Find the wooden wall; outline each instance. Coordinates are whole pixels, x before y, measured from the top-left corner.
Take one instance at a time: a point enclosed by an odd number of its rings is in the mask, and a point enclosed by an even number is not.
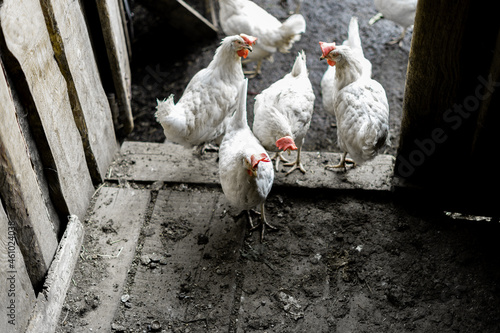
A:
[[[77,256],[79,249],[62,247],[61,238],[71,239],[71,244],[81,244],[83,232],[77,219],[83,220],[90,200],[96,188],[105,178],[105,173],[119,147],[118,137],[122,138],[132,130],[133,124],[130,104],[131,96],[131,82],[126,34],[119,0],[87,1],[85,11],[79,1],[51,0],[0,0],[0,246],[0,278],[4,281],[11,274],[15,274],[16,290],[15,296],[17,320],[15,327],[6,322],[8,311],[2,304],[0,327],[7,327],[7,331],[23,332],[32,317],[31,331],[40,330],[39,322],[46,321],[44,316],[33,316],[31,310],[36,308],[46,314],[50,306],[44,306],[50,297],[45,294],[42,306],[36,297],[43,287],[44,293],[51,288],[46,284],[57,280],[57,292],[65,294],[64,283],[50,275],[49,269],[57,275],[54,258],[65,252],[64,269],[68,270],[69,255]],[[97,13],[99,29],[89,29],[88,12]],[[72,228],[67,228],[70,214],[74,222]],[[8,299],[3,288],[0,294],[2,300]],[[12,266],[8,265],[10,255],[14,258]]]
[[[424,189],[421,195],[442,208],[481,215],[500,215],[500,207],[494,194],[500,184],[500,177],[496,163],[497,145],[500,141],[500,131],[496,128],[500,122],[500,24],[494,2],[466,0],[450,1],[419,0],[413,34],[406,82],[400,145],[395,166],[395,175],[408,184]]]

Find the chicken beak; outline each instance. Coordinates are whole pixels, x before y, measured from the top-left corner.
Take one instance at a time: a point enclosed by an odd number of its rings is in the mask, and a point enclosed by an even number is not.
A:
[[[251,52],[253,51],[253,49],[251,45],[247,45],[246,48],[248,50]]]
[[[257,175],[257,170],[252,168],[247,168],[247,174],[252,177],[256,177]]]

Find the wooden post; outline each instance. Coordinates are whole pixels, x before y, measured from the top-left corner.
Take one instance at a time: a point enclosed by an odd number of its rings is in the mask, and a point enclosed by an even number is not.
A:
[[[500,132],[495,128],[499,118],[493,107],[498,107],[499,73],[498,69],[500,21],[496,17],[496,4],[470,0],[458,1],[449,0],[443,1],[419,0],[415,22],[406,83],[400,145],[395,166],[395,175],[407,182],[430,190],[436,197],[438,202],[452,209],[498,212],[498,207],[489,193],[495,184],[500,185],[500,179],[492,160],[486,160],[487,156],[497,150]],[[483,119],[491,119],[487,125]]]

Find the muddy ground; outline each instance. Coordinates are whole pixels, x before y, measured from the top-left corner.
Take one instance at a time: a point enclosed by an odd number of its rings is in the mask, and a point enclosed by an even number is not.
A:
[[[498,222],[482,218],[472,219],[433,209],[421,197],[411,198],[392,192],[352,192],[273,189],[267,203],[268,217],[280,230],[267,233],[264,244],[259,242],[256,234],[249,234],[245,221],[235,214],[225,214],[229,209],[218,187],[121,182],[107,185],[151,191],[151,201],[146,212],[135,258],[122,293],[130,296],[130,301],[120,303],[113,322],[104,331],[143,332],[370,332],[500,332],[500,226]],[[324,112],[319,84],[327,65],[319,60],[318,40],[341,41],[346,38],[347,25],[352,15],[359,16],[361,38],[366,56],[373,64],[373,77],[385,87],[390,106],[392,145],[385,153],[396,154],[405,78],[411,34],[407,35],[401,48],[386,43],[402,31],[393,22],[381,21],[371,27],[367,22],[376,12],[371,0],[334,1],[305,0],[302,8],[307,24],[307,32],[288,54],[276,54],[274,63],[264,62],[261,76],[250,80],[249,91],[257,94],[290,70],[298,50],[305,49],[311,81],[316,95],[315,111],[305,144],[305,151],[337,151],[334,118]],[[219,40],[201,41],[200,45],[186,45],[173,34],[165,21],[151,13],[136,1],[132,5],[135,14],[135,39],[133,51],[133,109],[136,127],[127,140],[162,142],[164,138],[160,125],[154,121],[155,99],[174,93],[177,101],[191,76],[210,62]],[[105,276],[106,259],[86,256],[86,260],[80,260],[64,306],[57,332],[87,332],[89,313],[103,311],[99,294],[88,289]],[[184,193],[191,198],[204,197],[217,199],[214,225],[239,240],[236,245],[217,233],[192,234],[192,225],[167,224],[161,212],[152,209],[162,204],[166,192],[178,195]],[[196,239],[202,255],[194,279],[184,273],[188,264],[176,263],[170,268],[169,257],[153,267],[140,261],[154,226],[162,237],[156,252],[169,255],[182,239]],[[287,18],[289,9],[280,5],[280,0],[255,0],[281,20]],[[173,303],[186,310],[184,320],[174,319],[164,301],[168,289],[176,295]],[[90,218],[86,223],[85,254],[99,251]],[[179,272],[178,278],[165,280],[169,271]],[[148,277],[150,285],[142,285],[138,276]],[[221,302],[231,294],[227,309]],[[189,214],[177,221],[189,221]],[[250,113],[254,101],[249,98]],[[294,2],[289,0],[291,10]]]
[[[310,128],[305,140],[304,149],[311,151],[338,151],[335,128],[331,126],[336,120],[323,110],[320,81],[328,65],[318,59],[321,55],[318,41],[332,41],[341,42],[347,38],[347,28],[352,15],[359,18],[360,34],[366,56],[373,64],[372,77],[384,86],[389,101],[392,144],[387,153],[395,154],[399,140],[399,136],[404,88],[408,57],[412,33],[408,33],[401,47],[386,44],[401,33],[401,28],[388,20],[381,20],[371,27],[367,21],[377,13],[371,0],[331,1],[304,1],[301,11],[306,20],[306,32],[288,54],[275,54],[273,62],[265,61],[262,67],[262,75],[249,81],[249,92],[255,95],[290,72],[298,51],[302,50],[306,52],[309,75],[316,97],[313,117]],[[180,97],[184,88],[195,73],[209,64],[221,39],[200,41],[200,45],[186,44],[186,40],[178,39],[179,33],[170,33],[166,22],[148,12],[145,8],[138,5],[136,7],[135,45],[133,57],[133,106],[136,128],[129,139],[138,141],[161,142],[165,139],[161,127],[154,119],[154,110],[156,106],[156,98],[163,99],[174,93],[176,102]],[[281,20],[287,19],[289,11],[295,9],[294,0],[289,0],[289,7],[282,6],[280,0],[258,0],[257,3]],[[253,99],[251,95],[248,99],[249,122],[253,119]]]

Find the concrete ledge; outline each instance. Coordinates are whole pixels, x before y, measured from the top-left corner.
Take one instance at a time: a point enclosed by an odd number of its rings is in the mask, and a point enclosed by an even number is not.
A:
[[[153,182],[157,181],[181,183],[212,184],[219,184],[217,152],[209,152],[201,156],[191,149],[187,149],[179,145],[167,143],[124,142],[120,152],[108,171],[108,180],[116,180],[123,179],[131,181]],[[289,167],[284,167],[275,176],[275,187],[285,187],[339,189],[353,189],[391,191],[393,173],[394,159],[391,155],[379,155],[373,160],[361,166],[344,171],[340,170],[325,170],[324,165],[337,163],[340,159],[341,154],[337,153],[313,152],[302,152],[302,162],[308,173],[304,174],[297,170],[288,176],[284,176]],[[293,160],[295,156],[293,152],[289,159]]]

